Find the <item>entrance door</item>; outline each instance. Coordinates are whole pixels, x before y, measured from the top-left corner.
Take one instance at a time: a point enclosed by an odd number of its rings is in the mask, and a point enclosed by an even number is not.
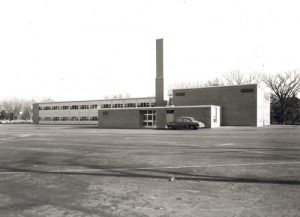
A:
[[[167,110],[166,113],[166,122],[168,123],[169,122],[173,122],[174,120],[174,110]]]

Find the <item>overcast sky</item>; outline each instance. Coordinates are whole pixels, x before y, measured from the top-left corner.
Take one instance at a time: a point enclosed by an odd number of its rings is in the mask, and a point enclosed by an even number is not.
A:
[[[300,69],[300,17],[298,1],[254,0],[211,0],[207,1],[193,0],[156,0],[109,0],[105,1],[77,0],[57,0],[15,1],[0,1],[0,100],[11,97],[35,98],[50,97],[56,100],[73,100],[100,99],[106,96],[118,93],[126,93],[134,97],[154,96],[155,66],[155,39],[164,37],[164,58],[165,86],[167,90],[172,84],[184,81],[203,81],[220,76],[225,72],[236,70],[248,72],[258,72],[273,73],[296,69]]]

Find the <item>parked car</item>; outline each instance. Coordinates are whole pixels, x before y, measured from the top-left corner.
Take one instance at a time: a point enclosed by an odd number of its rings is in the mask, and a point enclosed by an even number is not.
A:
[[[170,129],[193,129],[204,128],[205,126],[205,124],[199,121],[198,121],[192,117],[179,117],[176,121],[172,122],[168,122],[167,124],[167,128]]]

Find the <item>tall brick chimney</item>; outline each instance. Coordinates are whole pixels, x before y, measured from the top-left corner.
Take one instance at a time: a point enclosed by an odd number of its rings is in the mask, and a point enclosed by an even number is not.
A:
[[[156,95],[155,93],[156,101],[156,106],[164,106],[166,105],[166,101],[164,101],[164,87],[163,68],[163,39],[157,39],[156,42],[156,82],[155,87]]]

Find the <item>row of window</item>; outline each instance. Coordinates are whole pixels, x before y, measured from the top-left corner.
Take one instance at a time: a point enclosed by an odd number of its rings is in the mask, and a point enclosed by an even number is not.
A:
[[[81,109],[79,110],[92,109],[97,109],[97,104],[93,104],[95,105],[83,105],[59,106],[43,106],[45,107],[40,106],[39,109],[40,110],[76,110]],[[154,107],[154,103],[144,102],[140,103],[127,103],[123,104],[119,103],[113,104],[103,104],[102,103],[101,108],[123,108],[142,107]]]
[[[119,104],[121,103],[113,104],[103,104],[102,103],[101,108],[125,108],[140,107],[154,107],[154,103],[153,102],[151,103],[147,102],[143,102],[141,103],[133,103]]]
[[[97,104],[92,104],[94,105],[79,105],[63,106],[43,106],[45,107],[40,106],[39,109],[40,110],[67,110],[72,109],[70,110],[75,110],[82,109],[80,110],[89,109],[97,109]]]
[[[97,121],[98,119],[98,117],[97,116],[89,117],[84,116],[80,117],[39,117],[40,121]]]

